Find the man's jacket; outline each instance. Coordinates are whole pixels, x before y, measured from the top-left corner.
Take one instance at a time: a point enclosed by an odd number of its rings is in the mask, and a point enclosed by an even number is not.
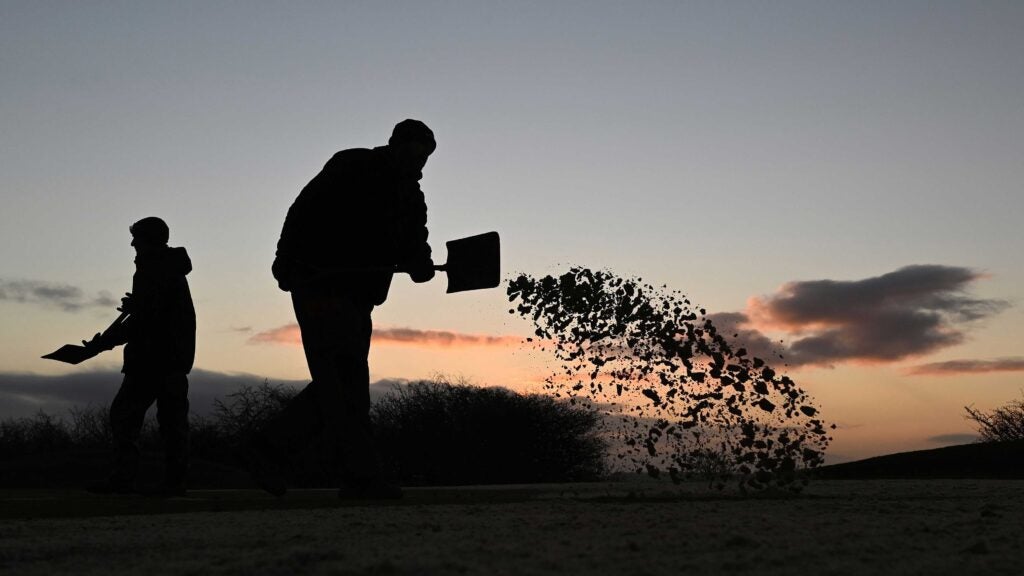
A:
[[[135,257],[136,271],[133,277],[129,318],[109,338],[108,345],[125,344],[122,373],[141,373],[184,374],[190,372],[195,357],[196,317],[186,275],[192,271],[191,261],[185,249],[165,247],[156,251]]]
[[[288,211],[278,245],[273,271],[282,289],[341,288],[369,302],[379,304],[386,300],[392,277],[387,268],[397,266],[399,270],[409,265],[429,263],[431,252],[427,239],[427,208],[416,177],[402,179],[390,163],[385,146],[372,149],[350,149],[339,152],[330,159],[319,174],[305,186]]]

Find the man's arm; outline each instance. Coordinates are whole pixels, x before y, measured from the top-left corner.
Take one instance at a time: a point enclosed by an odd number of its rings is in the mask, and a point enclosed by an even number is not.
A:
[[[399,270],[409,273],[412,279],[417,283],[429,281],[435,274],[431,248],[428,242],[427,211],[424,195],[416,181],[402,188],[399,197],[398,223],[396,241],[399,258]]]
[[[96,333],[90,341],[82,341],[83,346],[98,352],[103,351],[110,350],[117,346],[122,345],[127,343],[130,328],[131,318],[127,310],[122,310],[122,314],[107,328],[101,333]]]

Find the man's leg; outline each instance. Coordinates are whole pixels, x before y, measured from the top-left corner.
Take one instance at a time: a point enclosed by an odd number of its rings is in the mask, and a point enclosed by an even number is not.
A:
[[[109,482],[111,489],[115,491],[129,491],[134,490],[138,472],[140,455],[138,441],[146,412],[156,397],[153,384],[144,377],[137,374],[125,374],[122,384],[110,407],[110,422],[114,445],[114,469]]]
[[[312,380],[282,411],[262,428],[249,446],[248,456],[255,479],[265,490],[280,496],[285,490],[283,475],[278,469],[287,454],[298,452],[307,446],[312,439],[325,432],[335,440],[338,423],[343,411],[341,367],[347,352],[355,343],[351,336],[355,319],[349,296],[335,294],[329,291],[319,290],[315,292],[293,291],[292,298],[303,341],[303,346]]]
[[[293,293],[292,298],[302,337],[303,346],[312,380],[288,405],[261,430],[261,434],[271,446],[283,453],[297,452],[307,446],[341,411],[340,378],[336,356],[345,348],[344,332],[346,321],[345,306],[328,295]]]
[[[340,374],[341,410],[336,433],[348,480],[352,484],[368,485],[381,482],[381,468],[374,441],[369,413],[370,409],[368,356],[372,333],[372,304],[352,301],[353,317],[349,339],[349,345],[336,359]]]
[[[188,465],[189,450],[188,395],[188,382],[186,374],[162,375],[161,387],[157,399],[157,418],[165,452],[165,474],[164,487],[169,490],[184,492]]]
[[[286,405],[284,409],[267,423],[258,434],[260,440],[282,455],[301,451],[324,428],[323,413],[326,406],[339,404],[332,396],[330,383],[326,379],[312,381]]]
[[[278,438],[292,440],[291,451],[296,449],[295,442],[299,440],[306,442],[314,435],[322,432],[337,445],[348,475],[354,478],[376,480],[380,473],[369,420],[369,373],[367,361],[372,333],[371,313],[373,305],[342,291],[332,293],[308,295],[293,292],[293,300],[309,368],[313,380],[285,410],[273,428]]]

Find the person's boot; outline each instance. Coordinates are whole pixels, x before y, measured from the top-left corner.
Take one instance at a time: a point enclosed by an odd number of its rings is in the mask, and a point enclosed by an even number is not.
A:
[[[401,499],[403,495],[402,489],[398,484],[385,479],[381,476],[353,478],[344,482],[338,492],[338,498],[345,500],[388,500]]]
[[[248,441],[242,451],[242,456],[248,468],[250,475],[256,484],[262,489],[276,497],[283,497],[287,490],[287,486],[280,456],[263,436],[257,435]]]
[[[93,483],[86,486],[87,491],[94,494],[107,495],[124,495],[137,493],[138,489],[134,480],[113,475],[102,481]]]
[[[186,476],[185,472],[171,471],[166,474],[164,479],[156,488],[153,493],[154,496],[171,498],[172,497],[181,497],[185,496],[187,491]]]
[[[344,464],[343,482],[337,496],[342,499],[365,500],[385,500],[402,498],[402,491],[397,482],[391,479],[391,475],[386,473],[381,463],[380,457],[375,448],[372,435],[367,426],[349,431],[345,441],[341,443],[339,454]]]

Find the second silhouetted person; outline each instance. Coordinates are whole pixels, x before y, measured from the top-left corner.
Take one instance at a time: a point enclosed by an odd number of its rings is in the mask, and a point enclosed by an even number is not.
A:
[[[95,492],[129,493],[137,490],[140,454],[138,443],[147,410],[155,402],[160,433],[164,444],[166,466],[164,480],[159,490],[166,495],[179,495],[185,492],[189,450],[188,393],[188,374],[193,367],[196,337],[196,317],[186,276],[192,271],[192,263],[184,247],[168,247],[169,229],[165,222],[158,217],[146,217],[129,227],[136,254],[131,293],[121,301],[127,319],[85,344],[100,351],[124,344],[123,382],[110,407],[110,421],[115,453],[113,473],[105,483],[90,487]]]

